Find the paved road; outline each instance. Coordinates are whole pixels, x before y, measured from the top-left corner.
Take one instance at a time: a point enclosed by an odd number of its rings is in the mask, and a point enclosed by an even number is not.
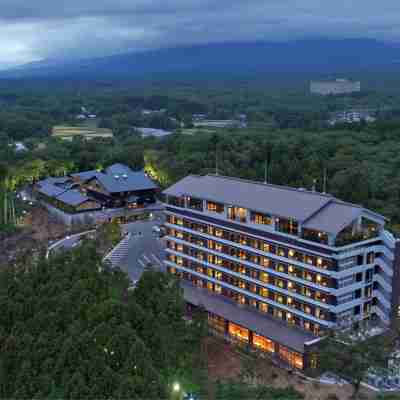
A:
[[[153,232],[153,227],[163,223],[163,218],[161,214],[155,214],[155,219],[148,221],[138,221],[124,226],[124,228],[131,233],[131,238],[129,242],[129,248],[126,255],[119,261],[119,265],[122,270],[126,271],[132,281],[135,281],[139,279],[145,267],[150,264],[155,267],[161,270],[165,270],[163,265],[165,241]]]

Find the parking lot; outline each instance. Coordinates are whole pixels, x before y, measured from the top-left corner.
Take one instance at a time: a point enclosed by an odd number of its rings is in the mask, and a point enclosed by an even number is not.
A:
[[[138,280],[146,266],[150,265],[161,270],[164,269],[163,261],[164,257],[164,249],[165,245],[164,241],[153,229],[153,227],[162,225],[164,221],[162,213],[154,213],[153,218],[147,221],[138,221],[125,225],[123,230],[132,234],[124,255],[118,262],[119,267],[127,273],[132,281]]]

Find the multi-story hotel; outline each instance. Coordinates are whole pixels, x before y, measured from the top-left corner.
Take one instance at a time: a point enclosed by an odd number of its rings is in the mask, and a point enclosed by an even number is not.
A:
[[[314,348],[328,330],[348,327],[366,320],[389,327],[399,314],[399,245],[392,235],[384,229],[385,218],[360,206],[343,202],[328,194],[213,175],[186,177],[165,191],[167,239],[166,264],[168,271],[181,277],[186,302],[193,307],[201,306],[206,309],[210,326],[215,331],[271,354],[299,369],[312,368],[315,364]]]

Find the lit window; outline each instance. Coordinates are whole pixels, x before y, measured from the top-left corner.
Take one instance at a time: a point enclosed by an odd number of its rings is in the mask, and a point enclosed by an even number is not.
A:
[[[316,277],[317,282],[321,282],[322,278],[323,277],[319,274],[317,274]]]
[[[288,282],[288,288],[291,289],[293,288],[293,283],[292,282]]]
[[[214,290],[216,293],[221,293],[222,289],[223,288],[219,285],[215,285]]]
[[[293,299],[290,297],[288,297],[287,300],[287,304],[290,305],[293,303]]]
[[[318,266],[322,266],[323,261],[322,258],[317,258],[317,264]]]
[[[260,295],[264,297],[268,297],[268,289],[264,288],[260,288]]]
[[[265,303],[260,302],[259,305],[259,309],[263,312],[267,313],[268,311],[268,305]]]
[[[291,265],[289,265],[288,269],[289,273],[293,273],[294,271],[294,267]]]
[[[295,251],[291,249],[290,249],[288,253],[289,257],[294,257],[295,253]]]

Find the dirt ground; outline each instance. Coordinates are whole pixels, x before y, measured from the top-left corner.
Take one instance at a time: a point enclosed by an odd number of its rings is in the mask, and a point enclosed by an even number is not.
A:
[[[262,384],[277,388],[283,388],[292,387],[305,396],[305,400],[327,400],[330,394],[335,394],[339,400],[350,400],[352,393],[352,388],[349,384],[343,386],[323,384],[316,382],[311,382],[299,375],[277,367],[269,359],[256,359],[254,369],[257,373],[255,379],[250,383]],[[237,351],[235,347],[219,339],[213,338],[207,338],[208,372],[209,378],[213,380],[224,379],[232,379],[239,378],[244,371],[247,357],[241,353]],[[359,395],[359,399],[372,400],[376,398],[376,394],[369,390],[362,388]]]
[[[61,224],[50,217],[46,210],[40,207],[34,207],[24,218],[22,226],[19,227],[18,231],[13,234],[4,234],[0,239],[0,264],[12,264],[18,259],[22,259],[25,257],[31,257],[34,252],[47,247],[50,241],[54,241],[67,235],[68,229],[65,225]]]

